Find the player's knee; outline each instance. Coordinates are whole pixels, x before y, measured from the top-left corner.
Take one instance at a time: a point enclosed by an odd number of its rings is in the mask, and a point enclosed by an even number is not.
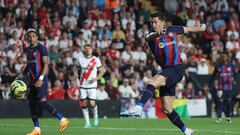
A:
[[[158,76],[151,79],[148,83],[149,85],[153,85],[154,87],[165,86],[166,84],[166,80],[164,76],[160,75],[158,75]]]
[[[93,108],[97,105],[96,104],[95,100],[90,100],[90,104],[91,108]]]
[[[151,85],[155,87],[156,87],[156,83],[154,81],[150,81],[146,84],[149,85]]]
[[[173,109],[171,108],[167,108],[163,107],[162,111],[166,114],[168,114],[172,113]]]

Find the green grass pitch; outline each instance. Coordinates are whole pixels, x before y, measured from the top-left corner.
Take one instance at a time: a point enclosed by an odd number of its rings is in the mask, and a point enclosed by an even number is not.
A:
[[[100,123],[99,127],[95,128],[93,127],[89,129],[83,129],[84,124],[84,120],[75,118],[74,119],[70,119],[70,123],[69,127],[62,135],[182,135],[182,133],[166,119],[135,119],[131,118],[107,119],[100,119]],[[187,126],[192,128],[196,131],[194,135],[240,135],[240,118],[233,118],[233,124],[227,124],[225,120],[220,124],[215,124],[214,119],[208,118],[192,118],[190,119],[183,119]],[[33,129],[32,124],[31,119],[0,119],[0,135],[24,135]],[[42,132],[42,135],[60,135],[58,132],[58,121],[52,118],[50,119],[40,119],[40,124]]]

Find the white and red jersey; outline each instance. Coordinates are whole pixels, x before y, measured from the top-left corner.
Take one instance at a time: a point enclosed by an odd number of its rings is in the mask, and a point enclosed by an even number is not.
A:
[[[97,77],[97,72],[98,68],[102,66],[101,62],[99,58],[95,56],[90,57],[92,58],[86,58],[85,56],[83,57],[79,57],[78,60],[80,65],[82,69],[80,81],[80,88],[86,88],[88,89],[93,88],[97,88],[97,81],[96,81],[92,83],[90,83],[90,79],[91,80]]]

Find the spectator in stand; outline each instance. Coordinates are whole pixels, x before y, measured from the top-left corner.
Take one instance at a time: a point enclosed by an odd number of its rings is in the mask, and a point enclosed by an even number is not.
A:
[[[85,49],[84,48],[84,45],[88,43],[87,42],[84,38],[84,35],[82,31],[80,31],[76,37],[75,35],[74,44],[76,46],[80,46],[81,50]]]
[[[149,33],[149,32],[147,24],[143,24],[143,26],[137,30],[137,38],[141,38],[145,36],[145,35]]]
[[[22,40],[20,40],[17,36],[17,31],[13,31],[11,35],[11,37],[8,41],[9,46],[14,45],[12,44],[16,44],[18,49],[17,49],[19,53],[22,53],[23,51],[23,44]]]
[[[92,37],[92,32],[89,28],[89,22],[85,20],[83,23],[83,27],[84,28],[80,29],[80,32],[84,33],[83,34],[83,39],[88,43],[90,43],[91,35]]]
[[[126,42],[125,41],[124,39],[121,39],[120,35],[116,35],[116,39],[111,40],[115,43],[116,43],[116,49],[122,52],[123,50],[124,52]]]
[[[78,86],[76,81],[72,81],[70,86],[67,91],[68,98],[72,100],[78,100],[79,99],[80,91],[79,86]]]
[[[133,57],[133,52],[130,45],[126,45],[125,49],[122,53],[121,58],[122,59],[124,64],[129,64]]]
[[[193,47],[192,43],[191,43],[189,38],[185,35],[183,35],[181,40],[179,40],[178,45],[178,46],[182,46],[186,49],[186,53],[188,53],[191,49]]]
[[[234,55],[240,47],[239,48],[239,43],[237,38],[236,38],[234,34],[232,34],[226,44],[226,48],[228,51],[233,53]]]
[[[214,63],[215,63],[218,58],[220,57],[219,53],[223,51],[224,46],[222,42],[221,43],[219,35],[214,35],[214,39],[211,43],[212,50],[211,59]]]
[[[101,50],[102,52],[106,53],[107,51],[110,47],[112,41],[110,40],[107,33],[104,33],[103,36],[103,38],[100,42],[99,46],[98,46]]]
[[[7,52],[7,58],[8,58],[14,61],[15,63],[16,59],[17,58],[20,56],[20,51],[19,53],[18,47],[16,43],[13,43],[10,47],[8,51]]]
[[[14,66],[15,66],[15,69],[17,74],[21,72],[21,70],[22,72],[25,67],[27,62],[26,61],[24,58],[24,55],[23,55],[19,57],[18,57]],[[26,56],[25,57],[26,59]]]
[[[61,36],[59,43],[59,49],[63,52],[69,51],[72,50],[73,44],[72,40],[69,39],[66,31],[64,31]]]
[[[82,51],[80,46],[77,46],[75,47],[76,49],[75,48],[72,54],[72,57],[76,59],[80,58],[78,57],[83,57],[84,55]]]
[[[197,68],[197,74],[200,75],[208,75],[209,73],[209,69],[206,59],[202,58],[201,58],[199,63],[198,61]]]
[[[60,80],[56,80],[54,83],[54,87],[53,85],[52,91],[50,91],[48,92],[48,96],[47,96],[49,100],[59,100],[64,99],[65,95],[65,91],[62,86]]]
[[[121,58],[121,54],[120,51],[117,50],[117,46],[116,42],[112,42],[111,47],[110,45],[110,49],[108,49],[107,54],[108,57],[109,55],[108,59],[112,64],[113,62],[116,58]]]
[[[92,31],[92,36],[90,42],[91,46],[92,44],[93,49],[96,49],[99,45],[100,47],[100,41],[98,39],[98,34],[95,30],[93,33]]]
[[[196,64],[197,58],[195,56],[191,56],[189,59],[189,62],[186,66],[186,70],[187,76],[191,75],[192,74],[196,74],[197,72],[197,62]]]
[[[121,94],[118,90],[118,88],[113,85],[115,84],[111,82],[111,81],[110,79],[108,84],[107,82],[108,85],[106,86],[106,90],[108,94],[110,99],[112,100],[116,100],[120,99],[121,95]]]
[[[195,90],[192,83],[190,82],[188,82],[184,91],[183,92],[182,96],[184,97],[182,98],[193,99],[195,98]]]
[[[126,78],[124,79],[123,80],[123,84],[119,86],[119,88],[118,89],[121,94],[121,97],[124,98],[131,98],[131,93],[132,95],[133,90],[129,84],[129,80]]]
[[[72,29],[76,28],[77,23],[77,19],[74,15],[72,10],[67,10],[66,13],[67,11],[67,15],[63,17],[62,23],[65,27],[68,22],[70,24],[70,28]]]
[[[131,30],[135,31],[136,29],[136,24],[130,12],[127,12],[125,16],[124,15],[124,19],[123,17],[121,21],[123,30],[126,30],[127,29],[127,25],[129,22],[131,26]]]
[[[109,100],[110,99],[107,92],[106,91],[105,84],[104,83],[100,83],[98,88],[96,92],[97,94],[96,93],[97,97],[96,95],[96,100]]]
[[[113,31],[113,39],[116,39],[118,35],[120,38],[121,39],[125,40],[125,34],[123,30],[121,30],[121,26],[119,25],[117,25],[115,29]]]
[[[143,51],[141,46],[137,46],[136,50],[134,51],[132,51],[132,59],[134,62],[135,60],[137,64],[141,61],[145,61],[145,63],[147,59],[147,55],[146,52]]]
[[[48,38],[46,41],[49,47],[50,45],[50,47],[53,46],[55,47],[58,46],[59,43],[57,37],[56,38],[56,33],[53,31],[49,31]]]
[[[49,53],[49,58],[55,60],[57,62],[59,62],[61,55],[61,53],[59,53],[58,48],[58,46],[50,46]]]
[[[236,26],[237,24],[236,25],[232,25],[231,27],[232,28],[228,30],[227,33],[227,37],[230,38],[232,34],[233,36],[234,34],[234,36],[237,40],[239,37],[239,30],[238,32],[236,27],[238,26]]]
[[[8,43],[5,35],[1,30],[1,26],[0,29],[0,50],[3,51],[7,49],[8,45]],[[4,53],[5,53],[5,52],[4,51]],[[2,54],[1,53],[1,55],[2,55]]]

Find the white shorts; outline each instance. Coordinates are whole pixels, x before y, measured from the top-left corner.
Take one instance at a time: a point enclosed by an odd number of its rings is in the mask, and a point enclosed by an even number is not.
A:
[[[94,88],[88,88],[90,89],[86,88],[80,88],[80,98],[81,100],[88,99],[96,100],[96,89]]]

